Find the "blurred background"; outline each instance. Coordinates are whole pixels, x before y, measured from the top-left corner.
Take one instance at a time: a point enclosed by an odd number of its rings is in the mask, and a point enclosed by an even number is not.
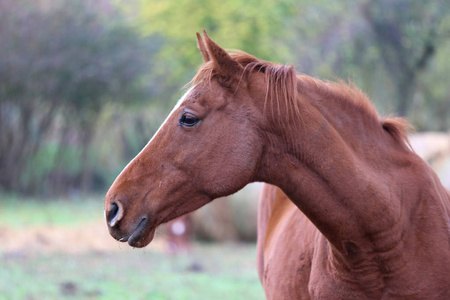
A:
[[[176,224],[170,224],[161,230],[154,244],[142,250],[131,250],[110,238],[103,223],[103,197],[112,182],[122,169],[145,145],[184,91],[183,87],[195,74],[202,60],[196,46],[195,32],[205,29],[218,44],[229,49],[241,49],[262,59],[294,65],[298,72],[325,79],[341,78],[352,81],[368,94],[381,114],[407,117],[418,131],[410,137],[415,150],[431,164],[449,189],[450,181],[450,2],[445,0],[424,1],[416,0],[279,1],[141,0],[130,1],[112,0],[0,0],[0,239],[0,299],[11,299],[213,299],[264,299],[256,272],[255,253],[257,201],[260,185],[254,184],[227,199],[217,200]]]

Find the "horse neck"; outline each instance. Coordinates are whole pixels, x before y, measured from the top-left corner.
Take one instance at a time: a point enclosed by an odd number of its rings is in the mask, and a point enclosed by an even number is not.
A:
[[[344,281],[351,282],[357,280],[358,284],[370,298],[381,298],[382,290],[389,284],[396,288],[398,295],[409,292],[391,282],[387,282],[379,272],[398,275],[404,269],[406,276],[402,280],[406,281],[408,276],[421,269],[430,274],[435,266],[447,265],[450,258],[447,252],[428,249],[448,249],[450,221],[448,214],[450,202],[449,194],[442,186],[433,171],[401,140],[384,128],[377,115],[355,102],[346,101],[332,94],[312,92],[298,88],[298,96],[301,118],[298,122],[285,123],[271,122],[263,131],[266,137],[265,152],[262,156],[261,169],[256,179],[277,185],[322,233],[314,243],[316,262]],[[428,267],[429,256],[436,262],[433,267]],[[303,228],[306,234],[312,233]]]
[[[406,146],[399,143],[385,131],[373,113],[353,102],[340,99],[339,95],[312,90],[299,85],[298,98],[301,114],[298,120],[289,124],[272,123],[272,130],[268,130],[267,154],[264,158],[261,180],[274,184],[280,187],[336,248],[346,253],[345,241],[352,241],[367,235],[366,231],[380,232],[385,227],[393,224],[401,213],[400,206],[395,204],[389,204],[389,170],[400,164],[406,163],[402,156],[407,150]]]

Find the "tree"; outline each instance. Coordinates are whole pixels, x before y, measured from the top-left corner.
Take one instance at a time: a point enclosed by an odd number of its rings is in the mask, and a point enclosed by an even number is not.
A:
[[[425,71],[441,42],[448,38],[449,31],[441,31],[442,25],[450,12],[450,6],[447,1],[441,0],[436,1],[404,0],[381,0],[379,1],[366,1],[363,11],[364,15],[373,32],[374,38],[385,66],[396,87],[397,111],[399,115],[406,116],[410,108],[420,74]]]
[[[96,119],[103,106],[110,101],[125,102],[144,96],[145,91],[138,81],[149,69],[149,57],[152,51],[148,40],[144,40],[124,23],[123,18],[115,12],[111,12],[114,22],[88,8],[85,1],[67,3],[44,8],[32,1],[20,0],[1,1],[0,10],[0,107],[0,187],[7,190],[16,190],[25,189],[22,175],[34,154],[39,150],[43,142],[55,139],[55,124],[56,116],[62,116],[60,128],[76,128],[82,151],[82,182],[87,185],[88,167],[87,150],[94,132]],[[62,136],[62,141],[68,140]]]
[[[158,63],[153,71],[166,76],[170,80],[163,84],[167,91],[178,90],[180,86],[192,78],[197,66],[201,63],[201,57],[196,47],[195,32],[200,32],[203,28],[221,44],[233,49],[242,49],[261,58],[271,60],[281,59],[288,51],[283,43],[277,44],[277,41],[281,41],[286,33],[283,20],[292,15],[295,1],[275,1],[271,0],[255,1],[243,1],[239,0],[223,1],[170,0],[166,1],[140,0],[138,5],[134,2],[120,1],[122,8],[128,11],[136,17],[136,26],[144,36],[157,35],[164,37],[164,44],[158,54]]]

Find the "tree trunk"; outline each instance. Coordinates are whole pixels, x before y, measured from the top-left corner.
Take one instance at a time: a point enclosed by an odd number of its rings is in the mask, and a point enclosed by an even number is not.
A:
[[[80,188],[82,192],[89,192],[92,188],[92,181],[93,177],[92,170],[93,172],[92,163],[89,156],[89,147],[91,144],[92,139],[94,135],[94,122],[87,122],[81,126],[82,130],[81,135],[81,145],[82,149],[81,162],[81,169]]]

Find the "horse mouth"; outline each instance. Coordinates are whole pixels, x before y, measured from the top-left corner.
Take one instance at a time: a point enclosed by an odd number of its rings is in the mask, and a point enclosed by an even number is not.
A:
[[[155,235],[155,231],[150,225],[148,218],[143,218],[137,226],[136,228],[130,236],[126,239],[121,239],[122,242],[128,242],[129,245],[133,247],[140,248],[147,246],[153,239],[154,235]]]

